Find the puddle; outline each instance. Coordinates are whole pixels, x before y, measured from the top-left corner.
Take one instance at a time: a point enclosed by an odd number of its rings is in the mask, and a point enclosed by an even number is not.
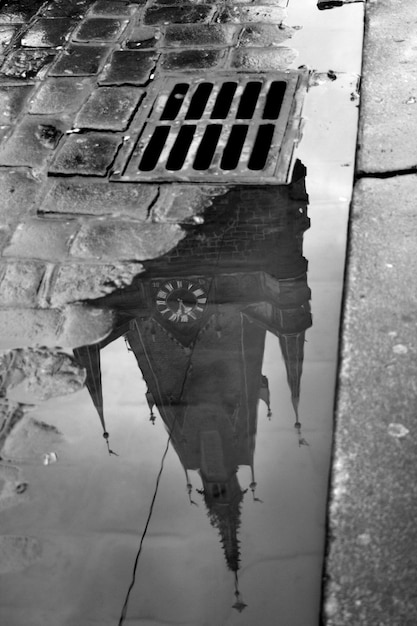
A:
[[[311,0],[289,7],[288,24],[295,29],[290,43],[299,52],[293,68],[306,64],[316,72],[302,111],[306,124],[297,150],[292,185],[237,187],[219,194],[205,211],[203,224],[188,227],[186,235],[171,251],[149,262],[130,288],[112,293],[94,304],[114,310],[114,331],[102,343],[55,355],[39,350],[25,358],[18,350],[3,357],[0,382],[7,399],[2,397],[5,425],[0,433],[3,534],[0,602],[3,623],[13,626],[28,622],[58,626],[119,625],[245,626],[281,623],[287,626],[315,626],[319,623],[328,477],[330,464],[334,393],[348,213],[352,184],[358,111],[357,98],[363,6],[353,2],[332,11],[319,11]]]

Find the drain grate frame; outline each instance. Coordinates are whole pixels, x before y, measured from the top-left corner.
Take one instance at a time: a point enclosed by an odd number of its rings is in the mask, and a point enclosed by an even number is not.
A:
[[[130,135],[118,159],[117,172],[112,175],[111,180],[155,182],[200,182],[226,184],[288,184],[291,174],[294,148],[301,135],[303,101],[308,87],[309,71],[302,69],[279,72],[245,74],[226,72],[194,77],[190,75],[172,75],[155,81],[129,130]]]

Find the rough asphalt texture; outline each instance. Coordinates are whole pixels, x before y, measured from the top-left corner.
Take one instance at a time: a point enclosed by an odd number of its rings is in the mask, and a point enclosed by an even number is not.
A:
[[[417,193],[417,75],[417,18],[413,0],[379,0],[367,2],[357,175],[352,206],[337,405],[331,504],[329,514],[329,542],[327,559],[324,620],[327,626],[411,626],[417,624],[417,601],[416,580],[417,562],[415,521],[417,513],[417,289],[416,285]]]

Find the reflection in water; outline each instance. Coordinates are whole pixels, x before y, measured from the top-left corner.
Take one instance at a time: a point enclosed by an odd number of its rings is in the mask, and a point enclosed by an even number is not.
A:
[[[302,256],[303,234],[309,227],[304,165],[297,161],[291,185],[236,188],[216,199],[201,230],[192,230],[176,249],[158,260],[147,263],[146,272],[127,290],[117,292],[95,303],[116,310],[116,323],[113,333],[99,345],[83,347],[75,350],[75,356],[88,373],[86,383],[102,424],[104,436],[110,454],[117,454],[111,447],[104,416],[100,358],[101,349],[123,335],[136,360],[147,386],[146,398],[150,412],[150,420],[154,423],[158,412],[170,435],[162,461],[160,475],[169,443],[173,446],[185,471],[186,487],[190,503],[195,505],[200,497],[203,501],[211,524],[218,531],[226,565],[233,575],[235,586],[234,608],[240,612],[247,606],[239,590],[239,573],[242,548],[238,536],[241,523],[241,505],[248,489],[241,487],[237,474],[239,467],[248,466],[251,472],[250,489],[254,502],[262,502],[256,495],[254,460],[257,426],[257,408],[260,399],[266,403],[269,417],[271,413],[268,379],[262,372],[266,332],[275,335],[286,369],[299,446],[308,445],[302,434],[298,411],[306,329],[311,326],[310,290],[307,284],[307,260]],[[131,586],[128,592],[120,623],[124,621],[144,538],[152,511],[151,507],[136,560]],[[195,489],[188,476],[192,469],[200,474],[201,486]]]

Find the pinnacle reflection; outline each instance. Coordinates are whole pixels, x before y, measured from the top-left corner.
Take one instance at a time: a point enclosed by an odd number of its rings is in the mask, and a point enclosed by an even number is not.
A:
[[[115,309],[117,321],[114,332],[101,344],[79,348],[74,354],[87,371],[87,386],[106,435],[104,417],[100,363],[100,349],[123,334],[129,350],[133,353],[147,386],[146,399],[152,424],[159,413],[185,472],[186,488],[190,504],[196,505],[188,472],[194,469],[201,477],[201,487],[195,490],[203,500],[211,525],[217,530],[227,568],[234,573],[236,602],[232,607],[241,612],[245,607],[238,586],[238,573],[242,556],[239,535],[244,495],[250,489],[254,503],[263,503],[256,493],[254,461],[258,419],[258,406],[261,400],[266,406],[268,419],[272,417],[271,397],[268,378],[262,370],[266,332],[277,337],[277,360],[283,357],[299,445],[308,445],[302,435],[299,414],[300,389],[304,355],[305,332],[311,326],[310,291],[307,282],[307,261],[302,255],[304,231],[309,228],[304,166],[297,161],[292,183],[287,186],[233,188],[217,199],[203,227],[192,231],[176,248],[157,260],[146,264],[146,272],[138,277],[131,288],[119,291],[95,303]],[[251,483],[246,487],[239,484],[237,472],[243,465],[251,469]]]

